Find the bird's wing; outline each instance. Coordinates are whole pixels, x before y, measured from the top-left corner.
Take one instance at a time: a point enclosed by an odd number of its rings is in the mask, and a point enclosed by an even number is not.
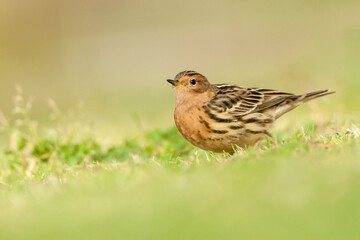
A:
[[[250,113],[262,111],[277,105],[285,101],[288,97],[295,96],[295,95],[288,93],[281,92],[274,90],[258,88],[246,88],[228,84],[215,84],[217,91],[216,93],[210,101],[208,106],[214,113],[221,114],[229,114],[236,118],[240,118],[245,115]]]

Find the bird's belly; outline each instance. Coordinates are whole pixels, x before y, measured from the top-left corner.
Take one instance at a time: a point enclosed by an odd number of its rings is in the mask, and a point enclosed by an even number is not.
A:
[[[178,129],[185,139],[186,139],[192,144],[202,149],[211,151],[216,152],[225,152],[233,153],[236,146],[241,147],[252,146],[259,142],[265,138],[265,134],[247,134],[244,129],[240,129],[234,130],[228,129],[225,124],[222,129],[217,125],[215,130],[211,127],[216,125],[210,121],[207,116],[200,109],[196,108],[188,110],[185,114],[184,111],[175,111],[174,117],[176,125]],[[183,113],[182,115],[179,112]]]
[[[212,134],[208,136],[207,140],[203,143],[201,148],[205,150],[209,150],[215,152],[224,152],[232,153],[239,147],[243,148],[257,144],[265,138],[265,135],[245,135],[234,137],[233,135],[221,137],[215,134]]]

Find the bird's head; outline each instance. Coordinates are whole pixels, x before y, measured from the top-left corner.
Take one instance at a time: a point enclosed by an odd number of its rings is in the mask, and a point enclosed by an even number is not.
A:
[[[198,94],[206,92],[210,90],[211,90],[211,85],[207,79],[206,77],[199,73],[194,71],[182,71],[176,75],[174,79],[168,79],[167,81],[172,84],[175,91],[176,96],[182,95],[186,95],[191,94],[190,96],[193,96],[194,94]]]

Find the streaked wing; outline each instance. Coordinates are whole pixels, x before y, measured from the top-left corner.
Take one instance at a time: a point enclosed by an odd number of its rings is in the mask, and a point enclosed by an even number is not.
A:
[[[253,89],[263,94],[264,96],[264,102],[257,106],[258,107],[254,110],[257,112],[258,112],[277,106],[285,101],[291,97],[295,96],[294,94],[283,92],[275,90],[259,88],[255,88]]]
[[[274,90],[258,88],[245,88],[234,85],[226,84],[215,84],[214,86],[218,89],[217,94],[210,100],[210,104],[207,105],[213,112],[224,116],[227,114],[229,114],[236,118],[240,118],[245,115],[254,112],[258,112],[277,105],[281,103],[290,96],[294,96],[293,94],[281,92]]]

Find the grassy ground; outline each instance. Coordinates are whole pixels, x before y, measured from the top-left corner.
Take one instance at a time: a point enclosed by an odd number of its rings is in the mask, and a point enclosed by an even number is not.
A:
[[[121,1],[105,0],[71,1],[0,1],[0,212],[0,240],[79,239],[205,239],[359,239],[360,207],[360,144],[359,139],[360,117],[359,113],[360,91],[360,2],[355,0],[337,1],[307,1],[285,0],[275,1],[153,1]],[[306,104],[280,118],[271,131],[274,137],[258,147],[240,150],[233,155],[215,154],[197,149],[185,141],[174,127],[172,116],[174,95],[165,80],[186,69],[196,70],[206,75],[212,83],[234,83],[242,86],[271,88],[296,93],[302,93],[328,88],[336,90],[336,94]],[[24,87],[26,95],[19,88],[11,104],[15,82]],[[85,103],[82,109],[74,106],[79,100]],[[34,101],[27,99],[26,94],[34,96]]]
[[[360,233],[358,226],[360,213],[359,203],[360,165],[359,118],[338,119],[330,118],[322,122],[309,121],[302,127],[287,127],[274,133],[274,138],[265,142],[259,147],[240,150],[235,155],[214,154],[194,148],[181,137],[175,128],[150,131],[130,137],[121,143],[99,140],[96,136],[96,129],[62,113],[54,102],[50,101],[54,126],[47,128],[40,127],[30,117],[31,104],[23,99],[20,90],[15,98],[14,117],[11,121],[5,116],[1,117],[2,130],[9,139],[7,148],[0,152],[0,239],[180,239],[357,239]]]

